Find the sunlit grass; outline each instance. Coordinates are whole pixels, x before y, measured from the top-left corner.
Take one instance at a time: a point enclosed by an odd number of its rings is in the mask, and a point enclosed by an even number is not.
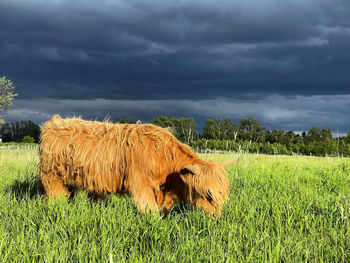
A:
[[[29,261],[66,262],[82,261],[87,262],[109,262],[111,258],[116,262],[199,262],[258,262],[274,261],[288,262],[315,261],[350,262],[350,237],[349,226],[350,204],[350,159],[340,158],[324,158],[297,156],[277,156],[242,154],[202,154],[201,158],[221,161],[239,159],[239,164],[227,168],[230,182],[230,198],[226,205],[220,218],[212,220],[201,211],[191,209],[184,205],[176,206],[166,218],[155,214],[139,214],[128,195],[110,195],[106,200],[96,203],[89,199],[85,192],[78,192],[72,201],[59,201],[53,204],[45,201],[37,195],[38,167],[38,156],[37,149],[0,149],[0,257],[3,262]]]

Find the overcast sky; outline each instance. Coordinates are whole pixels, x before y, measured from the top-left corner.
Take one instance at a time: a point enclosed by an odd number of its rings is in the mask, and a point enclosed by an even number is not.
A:
[[[66,116],[80,115],[86,119],[102,119],[107,116],[113,119],[118,117],[140,119],[146,122],[160,115],[194,117],[196,122],[203,125],[206,118],[229,117],[238,122],[241,118],[254,117],[263,125],[270,129],[279,128],[290,130],[309,130],[313,125],[345,133],[350,130],[350,0],[287,0],[283,1],[265,0],[168,1],[56,0],[0,0],[0,76],[5,75],[15,83],[18,96],[14,102],[14,106],[6,115],[6,121],[29,120],[41,123],[56,113]]]

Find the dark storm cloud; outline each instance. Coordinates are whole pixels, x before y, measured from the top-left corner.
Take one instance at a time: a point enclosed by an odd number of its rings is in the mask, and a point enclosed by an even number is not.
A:
[[[297,105],[305,96],[314,97],[328,95],[345,95],[350,93],[350,55],[348,51],[350,40],[350,6],[346,0],[290,1],[262,0],[230,1],[83,1],[2,0],[0,4],[0,73],[14,80],[21,99],[50,99],[91,101],[96,98],[128,101],[133,100],[179,100],[214,101],[223,98],[243,101],[249,97],[257,104],[275,94],[279,96],[297,96],[298,100],[291,100]],[[191,112],[188,104],[186,108],[176,109],[180,113]],[[275,120],[272,125],[278,125],[281,120]],[[67,105],[68,110],[80,112]]]

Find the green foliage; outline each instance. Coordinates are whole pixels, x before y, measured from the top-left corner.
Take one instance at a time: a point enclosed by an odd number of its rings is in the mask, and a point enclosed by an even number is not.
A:
[[[197,125],[192,117],[188,118],[181,117],[183,118],[172,118],[171,120],[173,124],[173,128],[178,136],[179,139],[184,142],[188,144],[197,139],[199,134],[198,134],[197,130],[196,130],[198,126]]]
[[[348,132],[346,137],[345,138],[345,142],[350,144],[350,132]]]
[[[305,139],[306,141],[306,143],[311,142],[311,143],[315,141],[324,141],[328,139],[332,138],[332,134],[331,129],[322,129],[322,130],[319,128],[314,126],[314,127],[311,128],[307,134]]]
[[[33,137],[35,142],[39,142],[40,132],[40,126],[36,124],[31,121],[17,121],[15,122],[7,123],[1,126],[0,127],[0,134],[2,137],[4,142],[21,142],[23,137],[27,135]]]
[[[137,121],[125,118],[117,118],[112,122],[114,123],[129,124],[135,124]]]
[[[203,131],[203,136],[199,136],[198,127],[193,118],[169,118],[165,116],[161,116],[152,120],[151,123],[169,129],[177,139],[197,149],[206,150],[205,149],[231,151],[239,151],[243,150],[251,153],[280,154],[284,154],[288,155],[295,154],[325,156],[329,155],[334,156],[339,155],[350,156],[350,132],[344,138],[333,138],[331,129],[321,129],[317,127],[313,127],[307,132],[303,132],[302,136],[291,131],[279,130],[275,129],[271,131],[260,125],[256,118],[242,119],[240,127],[229,118],[225,119],[221,118],[207,119]],[[40,131],[40,127],[36,124],[30,121],[17,121],[0,125],[0,136],[4,142],[21,142],[23,137],[26,135],[33,137],[36,143],[39,141]],[[136,121],[129,119],[118,118],[113,122],[124,123],[136,123]]]
[[[23,137],[22,140],[23,143],[34,143],[35,141],[36,140],[32,137],[28,135],[27,135]]]
[[[240,126],[229,118],[215,118],[206,120],[201,137],[196,127],[198,127],[193,118],[176,118],[174,117],[170,119],[166,116],[160,116],[151,120],[152,124],[167,128],[173,133],[175,137],[181,141],[190,145],[194,148],[204,150],[208,149],[215,150],[228,150],[239,151],[243,150],[251,153],[280,154],[285,154],[287,155],[296,154],[325,156],[328,155],[339,155],[350,156],[350,131],[345,138],[333,138],[331,129],[321,129],[314,126],[307,132],[303,132],[302,136],[291,131],[273,129],[271,132],[264,127],[254,118],[245,118],[240,121]],[[123,118],[120,122],[124,122]]]
[[[265,127],[261,126],[257,120],[253,118],[245,119],[241,120],[241,124],[239,128],[233,123],[231,119],[217,119],[207,119],[203,131],[202,140],[191,143],[191,146],[197,149],[226,150],[238,151],[243,150],[253,153],[258,152],[268,154],[288,154],[318,155],[322,156],[329,155],[339,155],[350,156],[350,131],[345,138],[333,138],[331,129],[321,129],[317,127],[313,127],[307,132],[303,132],[302,136],[296,134],[292,131],[279,130],[275,129],[269,132]],[[230,124],[225,127],[225,123]],[[229,120],[228,122],[224,121]]]
[[[104,200],[96,203],[89,199],[85,192],[78,191],[72,200],[48,203],[37,195],[38,187],[38,159],[37,150],[16,150],[0,149],[0,257],[3,262],[112,262],[310,262],[350,262],[350,254],[350,160],[343,158],[324,158],[292,156],[240,155],[202,155],[201,158],[219,161],[239,159],[239,164],[227,168],[230,185],[230,198],[225,206],[221,217],[213,220],[208,217],[201,211],[182,205],[177,206],[165,218],[155,214],[139,214],[129,196],[124,194],[109,196]]]
[[[267,130],[265,127],[261,126],[259,122],[254,118],[250,117],[252,118],[246,118],[241,120],[241,123],[240,128],[242,132],[241,134],[241,138],[244,140],[256,141],[257,142],[262,140],[265,136],[265,134]]]
[[[151,121],[152,124],[165,128],[173,127],[173,123],[172,120],[171,120],[166,116],[160,116],[156,118],[155,118],[152,120]]]
[[[300,142],[293,144],[271,143],[269,141],[265,142],[260,142],[244,141],[240,140],[236,141],[232,140],[212,140],[200,139],[189,144],[194,149],[199,151],[202,150],[202,151],[207,149],[212,150],[231,151],[238,152],[242,151],[252,153],[274,154],[275,155],[281,154],[286,155],[299,154],[303,155],[307,155],[326,156],[326,155],[333,156],[343,155],[344,156],[350,156],[350,144],[345,143],[345,140],[340,140],[338,143],[336,139],[329,139],[323,142],[318,142],[306,144]]]
[[[238,132],[239,128],[237,124],[232,121],[232,118],[228,118],[224,119],[220,118],[216,118],[214,119],[207,119],[205,125],[203,129],[203,138],[210,139],[226,140],[229,139],[236,139]]]
[[[4,76],[0,78],[0,125],[4,124],[5,122],[3,118],[3,115],[5,111],[12,107],[12,102],[15,96],[19,95],[14,93],[13,94],[15,87],[12,81],[5,78],[7,77]]]
[[[177,118],[174,117],[171,119],[165,116],[161,116],[151,120],[151,124],[157,125],[164,128],[170,128],[170,130],[174,135],[175,137],[181,141],[186,143],[189,144],[198,139],[199,138],[199,134],[197,130],[197,125],[192,117],[190,118],[183,118],[185,117]]]

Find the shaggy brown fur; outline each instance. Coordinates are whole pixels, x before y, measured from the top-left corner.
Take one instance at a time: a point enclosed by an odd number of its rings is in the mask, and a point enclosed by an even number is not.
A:
[[[226,173],[222,165],[209,161],[203,161],[187,146],[179,142],[168,130],[149,124],[112,124],[107,122],[85,121],[79,118],[63,119],[56,114],[52,119],[46,122],[42,128],[40,150],[40,171],[41,181],[47,197],[54,200],[60,196],[69,196],[71,192],[67,189],[84,189],[93,194],[101,196],[106,194],[126,191],[130,193],[138,209],[143,212],[149,210],[153,211],[161,209],[165,212],[169,211],[174,202],[184,201],[196,207],[204,208],[207,213],[220,215],[222,206],[228,197],[229,191],[229,185]],[[223,164],[227,165],[233,162]]]

